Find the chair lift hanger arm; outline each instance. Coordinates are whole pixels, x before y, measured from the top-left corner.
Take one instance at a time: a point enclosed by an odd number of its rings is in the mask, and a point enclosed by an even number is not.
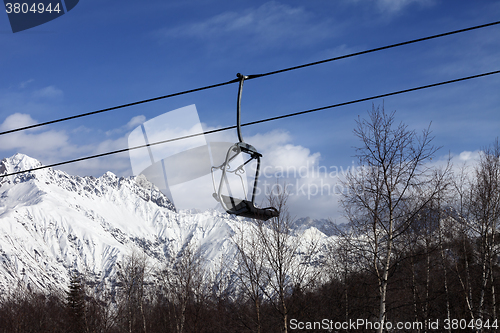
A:
[[[247,77],[239,73],[238,72],[237,76],[240,80],[239,83],[239,87],[237,101],[237,131],[239,142],[244,142],[241,133],[241,100],[242,92],[244,81]]]

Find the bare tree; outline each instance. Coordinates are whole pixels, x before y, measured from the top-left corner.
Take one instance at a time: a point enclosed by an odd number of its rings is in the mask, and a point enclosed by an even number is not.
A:
[[[500,146],[498,138],[492,147],[485,149],[481,154],[479,162],[475,169],[474,180],[470,191],[471,196],[469,206],[469,211],[472,218],[471,223],[479,244],[478,252],[479,256],[478,261],[481,273],[480,281],[480,294],[478,304],[478,315],[481,320],[487,312],[490,319],[496,320],[496,299],[495,286],[494,263],[497,256],[496,241],[498,225],[500,218]],[[485,310],[485,301],[486,295],[488,288],[490,292],[491,304],[489,311]]]
[[[326,257],[324,261],[325,267],[324,272],[328,282],[335,281],[341,281],[343,288],[343,300],[345,304],[344,313],[344,320],[348,323],[350,317],[349,306],[349,293],[350,283],[349,278],[352,273],[360,269],[359,265],[360,261],[356,259],[356,254],[350,245],[353,242],[352,235],[349,230],[344,230],[335,225],[336,232],[342,237],[335,238],[335,243],[332,242],[326,246],[325,253]]]
[[[455,251],[457,254],[456,258],[462,258],[462,260],[453,259],[452,269],[458,279],[470,319],[475,319],[472,285],[471,265],[474,261],[471,245],[473,242],[473,228],[470,222],[471,219],[469,211],[472,185],[472,181],[469,175],[469,166],[464,164],[454,176],[454,194],[455,192],[453,207],[456,213],[454,218],[456,223],[456,231],[459,243]]]
[[[347,190],[341,202],[344,208],[352,229],[359,237],[351,245],[357,247],[369,263],[378,281],[378,292],[379,300],[378,313],[379,327],[378,332],[382,332],[387,317],[387,290],[390,270],[397,261],[396,243],[415,219],[417,215],[446,186],[444,176],[435,178],[435,172],[427,165],[437,150],[431,143],[432,139],[429,128],[418,135],[404,124],[394,125],[394,113],[386,114],[383,109],[373,107],[368,119],[358,119],[354,132],[363,144],[356,150],[360,168],[348,174],[344,183]]]
[[[456,230],[456,219],[452,215],[453,209],[449,207],[443,211],[445,216],[440,216],[440,220],[438,232],[438,240],[440,257],[441,261],[441,265],[443,270],[443,285],[445,293],[446,299],[446,319],[451,321],[451,310],[450,293],[448,271],[448,261],[447,255],[445,255],[444,245],[445,239],[450,239],[454,236],[452,231]],[[448,327],[448,332],[451,333],[451,327]],[[441,208],[439,213],[443,212]]]
[[[256,224],[252,223],[247,223],[236,226],[235,233],[230,237],[236,248],[236,267],[232,269],[237,278],[238,286],[242,292],[243,300],[247,300],[251,301],[254,307],[255,315],[256,332],[260,333],[262,328],[261,319],[261,306],[264,296],[264,291],[268,283],[268,277],[266,270],[264,259],[265,252],[260,243],[259,230]]]
[[[127,329],[130,333],[138,331],[139,328],[141,332],[147,333],[147,325],[145,311],[147,275],[150,273],[146,253],[139,253],[135,251],[129,256],[125,256],[117,272],[120,285],[120,301],[122,317],[124,317],[127,324]]]
[[[191,245],[187,245],[176,257],[171,259],[162,272],[161,276],[162,284],[169,300],[171,316],[175,319],[175,325],[174,330],[178,333],[184,332],[186,322],[187,310],[189,305],[198,304],[203,305],[206,296],[208,298],[207,284],[205,280],[207,273],[203,267],[203,263],[204,259],[200,252],[193,249]]]
[[[266,221],[256,221],[258,241],[263,254],[267,286],[262,290],[282,319],[283,331],[288,333],[288,325],[289,309],[286,300],[293,290],[302,290],[311,286],[314,282],[318,271],[314,268],[314,263],[318,249],[318,240],[313,238],[307,240],[298,233],[294,233],[292,227],[294,220],[288,211],[287,203],[288,195],[285,190],[278,193],[271,193],[268,199],[270,206],[277,208],[280,212],[279,216]],[[279,188],[286,189],[286,185]]]
[[[92,327],[91,332],[100,333],[104,333],[111,332],[115,326],[117,318],[117,311],[114,294],[114,290],[109,282],[104,279],[99,283],[91,286],[93,287],[87,287],[85,292],[89,295],[89,299],[87,303],[87,315],[89,318],[89,326]]]

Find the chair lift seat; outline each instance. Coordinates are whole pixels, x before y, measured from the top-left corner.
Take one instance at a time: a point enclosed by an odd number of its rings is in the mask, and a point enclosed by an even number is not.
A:
[[[278,210],[273,207],[263,208],[256,207],[251,201],[238,199],[224,195],[221,195],[222,199],[227,207],[233,207],[233,209],[228,210],[228,214],[229,213],[253,219],[257,219],[266,221],[271,218],[280,216]]]
[[[273,207],[262,208],[256,207],[254,203],[258,181],[260,166],[260,159],[262,156],[254,147],[244,142],[241,133],[240,111],[241,107],[241,98],[244,79],[249,77],[237,73],[239,84],[237,106],[237,132],[239,141],[229,148],[226,154],[225,162],[218,166],[212,168],[212,180],[214,184],[215,193],[213,195],[216,200],[219,201],[227,213],[254,219],[265,220],[279,216],[279,211]],[[252,160],[256,160],[257,164],[253,187],[252,196],[251,200],[246,200],[246,194],[244,199],[233,198],[229,190],[229,196],[221,194],[225,181],[229,187],[227,179],[227,173],[232,173],[237,175],[242,179],[239,172],[244,171],[243,167]],[[240,153],[245,153],[250,155],[251,158],[232,171],[228,170],[230,162],[234,160]],[[215,183],[214,176],[214,170],[221,170],[222,174],[220,184],[218,188]]]

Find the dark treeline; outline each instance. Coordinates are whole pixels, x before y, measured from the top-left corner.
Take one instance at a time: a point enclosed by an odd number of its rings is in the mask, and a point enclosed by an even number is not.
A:
[[[3,296],[0,306],[0,332],[144,332],[290,332],[294,331],[325,332],[327,322],[334,332],[384,332],[383,325],[407,324],[391,332],[497,332],[500,279],[498,222],[500,217],[500,147],[498,140],[491,146],[483,149],[478,162],[469,168],[451,167],[450,163],[431,161],[437,151],[431,144],[432,139],[428,130],[418,134],[402,124],[394,126],[394,115],[375,108],[366,120],[359,120],[355,133],[363,143],[356,151],[360,167],[345,177],[342,204],[349,224],[328,242],[299,235],[292,230],[293,220],[287,212],[286,193],[271,198],[271,204],[280,209],[280,216],[267,222],[248,223],[235,232],[231,240],[236,249],[236,255],[208,268],[202,255],[189,247],[162,267],[149,267],[146,256],[134,252],[117,264],[116,279],[104,285],[90,283],[83,275],[74,274],[64,294],[34,292],[21,287]],[[380,324],[376,326],[340,326],[360,319]]]

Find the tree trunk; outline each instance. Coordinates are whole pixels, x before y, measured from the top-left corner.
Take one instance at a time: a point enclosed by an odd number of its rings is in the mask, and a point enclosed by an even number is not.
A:
[[[427,327],[429,319],[429,304],[430,274],[430,247],[429,245],[430,241],[427,236],[426,239],[426,289],[425,287],[426,293],[425,300],[424,317],[425,315],[424,322],[425,322],[424,326]]]
[[[443,246],[442,241],[442,237],[441,222],[439,222],[439,243],[441,259],[444,276],[444,286],[446,298],[446,303],[447,319],[451,321],[450,308],[450,298],[448,286],[447,267],[445,259]],[[451,326],[448,327],[448,332],[451,333]]]
[[[491,286],[492,308],[492,320],[495,321],[496,319],[496,299],[494,281],[495,283],[494,274],[493,255],[494,251],[493,251],[495,244],[496,223],[493,223],[492,232],[492,236],[490,253],[489,258],[489,266],[490,282]]]
[[[380,296],[379,319],[380,326],[377,332],[382,333],[385,325],[386,313],[386,301],[387,291],[388,277],[390,261],[392,253],[392,231],[389,236],[388,245],[386,256],[387,256],[384,264],[383,269],[382,278],[379,283],[380,287],[379,288]],[[391,226],[390,230],[392,230],[392,222]]]
[[[418,322],[418,309],[417,302],[418,304],[417,295],[417,291],[415,273],[415,266],[413,257],[413,253],[410,258],[411,271],[412,275],[412,285],[411,285],[413,300],[414,320],[416,322]],[[420,329],[418,329],[418,332],[420,332]]]
[[[260,309],[260,302],[258,298],[256,298],[255,303],[256,312],[257,320],[257,333],[261,333],[261,326]]]

